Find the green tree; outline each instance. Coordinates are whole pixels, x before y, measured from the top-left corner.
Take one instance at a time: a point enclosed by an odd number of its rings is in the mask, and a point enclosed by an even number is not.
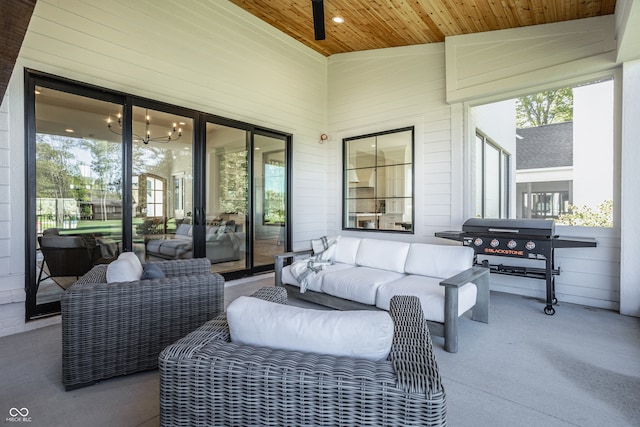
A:
[[[535,94],[521,97],[516,100],[516,122],[518,128],[524,128],[535,127],[549,124],[569,121],[573,121],[573,95],[572,88],[565,88],[556,90],[542,92]]]
[[[91,169],[93,177],[92,194],[100,199],[101,206],[102,218],[99,218],[104,221],[108,220],[107,215],[106,203],[109,198],[116,198],[121,200],[122,165],[121,154],[121,145],[107,141],[91,140],[83,140],[81,145],[91,153]]]
[[[239,151],[241,152],[227,153],[220,155],[220,181],[219,185],[220,195],[220,210],[224,213],[247,213],[248,178],[247,173],[247,151]]]
[[[166,177],[171,168],[172,162],[171,150],[158,146],[134,144],[133,147],[133,174],[134,176],[151,173]]]
[[[81,178],[80,172],[73,151],[74,143],[73,139],[55,135],[37,134],[36,153],[36,180],[37,184],[36,193],[36,197],[41,198],[69,198],[74,197],[73,191],[75,183]]]

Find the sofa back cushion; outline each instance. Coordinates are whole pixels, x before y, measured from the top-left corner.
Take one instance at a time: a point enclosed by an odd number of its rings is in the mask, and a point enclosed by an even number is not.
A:
[[[356,264],[360,266],[368,267],[392,271],[400,273],[404,273],[405,263],[410,244],[403,242],[364,238],[361,242],[356,257]]]
[[[334,262],[338,263],[342,263],[352,265],[356,265],[356,257],[360,243],[361,239],[352,237],[338,236],[336,246],[334,257]]]
[[[63,236],[52,234],[47,234],[42,236],[40,245],[43,247],[60,248],[72,248],[85,247],[86,245],[84,240],[79,236]]]
[[[414,274],[439,278],[447,278],[455,275],[473,266],[474,251],[472,248],[464,246],[440,245],[417,243],[412,243],[407,256],[405,267],[406,274]]]
[[[314,310],[280,304],[251,297],[242,296],[233,301],[227,308],[227,316],[232,342],[241,344],[321,354],[378,360],[387,359],[392,343],[394,330],[393,322],[388,313],[380,311],[350,311]]]
[[[182,223],[184,224],[180,224],[176,230],[175,234],[177,235],[186,236],[190,236],[191,234],[191,225],[186,224]]]

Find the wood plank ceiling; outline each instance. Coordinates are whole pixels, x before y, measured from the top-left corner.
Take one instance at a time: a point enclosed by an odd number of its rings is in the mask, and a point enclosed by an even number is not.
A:
[[[233,3],[316,51],[326,56],[338,53],[439,42],[449,36],[536,25],[614,14],[616,0],[324,0],[326,39],[319,41],[314,40],[311,0],[229,0]],[[344,23],[338,24],[331,21],[335,15],[344,18]]]

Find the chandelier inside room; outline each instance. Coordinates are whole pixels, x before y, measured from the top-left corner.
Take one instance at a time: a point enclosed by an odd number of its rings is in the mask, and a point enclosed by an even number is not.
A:
[[[146,145],[152,142],[166,143],[179,140],[182,135],[182,128],[177,128],[177,123],[173,123],[172,127],[167,131],[167,135],[154,137],[151,136],[150,121],[150,117],[147,110],[145,110],[145,132],[143,136],[141,136],[135,133],[132,133],[132,138],[133,142],[140,142]],[[122,135],[122,117],[121,113],[117,113],[117,118],[118,130],[114,129],[112,125],[112,120],[110,115],[107,120],[107,126],[110,131],[118,135]]]

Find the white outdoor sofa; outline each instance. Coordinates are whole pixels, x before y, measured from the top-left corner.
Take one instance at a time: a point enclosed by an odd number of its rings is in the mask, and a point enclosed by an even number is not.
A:
[[[394,295],[418,296],[432,335],[444,337],[446,351],[456,353],[458,348],[458,320],[465,312],[472,310],[472,320],[488,323],[490,298],[488,268],[474,266],[474,252],[471,247],[412,243],[375,239],[338,236],[330,261],[331,265],[319,272],[308,276],[304,293],[300,292],[300,284],[285,261],[301,260],[313,254],[311,250],[290,252],[275,256],[275,284],[286,288],[291,296],[340,310],[367,309],[389,310],[389,302]]]

